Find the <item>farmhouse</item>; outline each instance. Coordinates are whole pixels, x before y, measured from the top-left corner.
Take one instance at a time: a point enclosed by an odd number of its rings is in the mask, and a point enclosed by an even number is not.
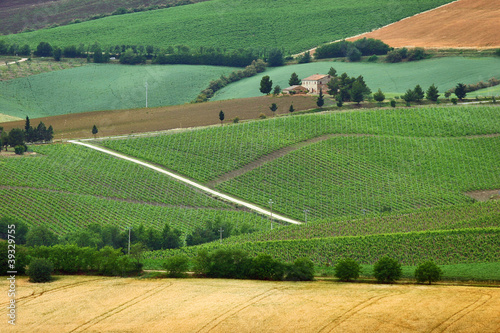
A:
[[[326,74],[316,74],[311,76],[310,76],[302,80],[302,86],[306,88],[307,89],[309,93],[318,93],[321,88],[324,91],[328,90],[327,83],[331,80],[331,76]]]

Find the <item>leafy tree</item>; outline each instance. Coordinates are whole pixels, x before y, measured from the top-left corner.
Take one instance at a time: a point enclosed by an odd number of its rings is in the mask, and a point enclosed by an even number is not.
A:
[[[273,95],[275,95],[275,96],[280,94],[281,92],[281,87],[278,85],[276,85],[273,90]]]
[[[338,104],[336,104],[339,108],[343,106],[343,101],[341,95],[339,95],[336,97],[337,103]]]
[[[293,73],[292,73],[290,78],[288,82],[290,86],[297,85],[301,85],[302,83],[297,74],[295,72]]]
[[[289,112],[293,113],[295,110],[293,106],[293,104],[291,104],[289,108]]]
[[[104,61],[103,53],[101,48],[99,45],[95,45],[95,46],[93,49],[93,59],[94,63],[103,63]]]
[[[185,255],[178,255],[167,258],[163,266],[167,271],[168,277],[174,278],[178,278],[185,277],[186,273],[189,269],[190,262],[189,258]]]
[[[374,268],[374,275],[378,282],[387,283],[391,283],[401,278],[402,273],[401,264],[396,260],[385,256],[375,263]]]
[[[308,51],[304,53],[305,54],[298,57],[298,64],[307,63],[311,62],[311,56],[309,51]]]
[[[391,100],[390,103],[391,107],[394,107],[392,108],[396,107],[396,101],[395,100]]]
[[[434,102],[438,101],[438,99],[440,95],[438,94],[439,92],[437,87],[433,84],[428,88],[428,89],[426,93],[426,99]]]
[[[317,105],[320,109],[324,104],[324,96],[321,88],[320,87],[319,95],[316,102]]]
[[[98,127],[97,129],[96,125],[93,125],[92,130],[92,134],[94,135],[94,139],[95,138],[98,132]]]
[[[260,253],[252,261],[250,272],[250,277],[254,279],[260,280],[264,280],[279,281],[283,280],[285,273],[285,265],[279,261],[274,259],[268,254],[264,254]]]
[[[31,228],[28,232],[26,238],[26,245],[31,247],[36,246],[51,246],[57,244],[58,240],[57,235],[46,227],[42,225],[36,226]]]
[[[12,246],[10,246],[9,242],[5,240],[0,240],[0,275],[7,275],[7,271],[15,270],[19,274],[25,274],[25,269],[30,259],[27,249],[23,246],[18,243],[17,235],[16,233],[15,261],[14,265],[8,255],[10,250],[12,255]]]
[[[330,67],[328,74],[329,75],[332,77],[336,77],[337,75],[337,71],[332,67]]]
[[[461,83],[458,83],[456,87],[454,92],[457,97],[458,98],[462,101],[466,96],[467,92],[466,91],[466,85]]]
[[[45,42],[40,42],[34,54],[39,57],[48,57],[52,56],[53,49],[51,45],[49,43]]]
[[[27,275],[29,276],[29,281],[37,283],[50,282],[52,278],[51,274],[52,274],[54,267],[53,263],[46,259],[42,258],[35,258],[30,261],[27,271]]]
[[[353,47],[349,49],[346,55],[350,62],[356,62],[361,60],[362,53],[355,47]]]
[[[267,76],[263,76],[260,83],[260,92],[267,95],[271,92],[272,88],[272,80],[270,80],[270,77],[266,75]]]
[[[425,59],[426,55],[425,51],[423,48],[417,47],[418,48],[414,48],[408,51],[407,57],[408,61],[416,61],[420,60]]]
[[[48,142],[52,141],[54,134],[53,128],[52,125],[50,125],[46,132],[46,134],[44,140],[44,141]]]
[[[19,55],[28,56],[32,55],[31,54],[31,49],[29,45],[28,44],[24,44],[26,45],[21,46],[19,50]]]
[[[3,216],[5,217],[0,218],[0,239],[8,240],[8,234],[15,236],[15,245],[21,245],[26,243],[26,236],[28,232],[28,226],[24,222],[20,221],[8,216]],[[13,229],[8,227],[14,225]],[[9,234],[9,230],[12,230]]]
[[[433,282],[439,281],[441,279],[442,271],[432,260],[423,263],[419,265],[415,271],[415,277],[417,281],[417,282],[422,283],[428,282],[429,285]]]
[[[25,132],[26,132],[31,128],[30,121],[29,117],[27,116],[26,115],[25,126]]]
[[[62,56],[62,52],[61,48],[57,47],[55,47],[53,51],[53,56],[55,61],[60,61]]]
[[[364,38],[356,40],[353,44],[362,54],[366,56],[373,55],[385,55],[390,50],[390,46],[386,44],[380,40],[369,38]]]
[[[270,107],[269,107],[272,112],[273,112],[273,116],[275,112],[278,108],[279,107],[275,104],[277,103],[272,103]]]
[[[219,119],[221,122],[221,126],[223,125],[223,121],[225,117],[224,113],[221,109],[220,111],[219,114]]]
[[[0,136],[1,145],[5,147],[5,149],[6,151],[9,144],[8,138],[8,134],[7,132],[3,130],[3,127]]]
[[[308,258],[299,258],[294,261],[294,263],[288,267],[288,271],[285,279],[289,281],[310,281],[314,279],[314,263]]]
[[[374,93],[373,97],[377,102],[381,103],[385,100],[385,96],[381,90],[380,87],[376,93]]]
[[[423,90],[422,89],[420,85],[416,85],[416,86],[413,91],[414,93],[415,101],[419,102],[420,103],[422,99],[423,99],[425,95]]]
[[[11,147],[14,147],[20,145],[24,145],[25,136],[24,131],[18,128],[13,128],[9,133],[8,138],[8,142]]]
[[[162,248],[165,249],[173,249],[178,248],[182,246],[181,237],[181,231],[177,229],[173,229],[166,223],[163,230],[162,231],[161,237],[163,241],[162,244]]]
[[[270,67],[284,66],[284,57],[282,51],[279,49],[272,49],[269,54],[267,61]]]
[[[358,278],[360,273],[360,266],[354,259],[346,258],[338,261],[334,267],[334,275],[342,281],[349,281]]]

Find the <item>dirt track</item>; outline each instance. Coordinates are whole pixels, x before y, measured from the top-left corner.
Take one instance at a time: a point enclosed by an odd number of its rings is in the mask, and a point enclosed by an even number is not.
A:
[[[17,280],[17,321],[15,327],[8,327],[11,332],[207,332],[454,332],[498,332],[500,328],[500,288],[488,288],[445,286],[389,285],[341,283],[330,281],[309,282],[305,283],[199,279],[138,280],[133,278],[112,278],[76,276],[64,276],[49,284],[32,284],[23,279]],[[3,297],[0,313],[4,319],[0,330],[7,331],[6,309],[7,299]],[[8,282],[4,281],[1,289],[6,290]]]
[[[500,0],[460,0],[443,7],[405,19],[388,26],[348,40],[354,40],[365,37],[379,39],[393,47],[415,47],[438,48],[495,48],[500,47]]]

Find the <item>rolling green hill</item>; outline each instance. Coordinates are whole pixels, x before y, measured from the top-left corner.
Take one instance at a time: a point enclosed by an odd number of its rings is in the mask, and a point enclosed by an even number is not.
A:
[[[334,67],[339,75],[345,72],[350,76],[356,76],[363,75],[365,81],[372,91],[376,92],[379,88],[387,95],[400,95],[419,84],[425,89],[434,83],[439,89],[442,94],[447,90],[456,86],[458,82],[468,84],[487,80],[493,77],[500,77],[500,58],[477,58],[449,57],[432,59],[415,62],[409,62],[393,64],[383,63],[358,63],[336,62],[319,62],[287,66],[267,69],[266,72],[231,84],[217,92],[212,100],[217,100],[252,97],[261,95],[259,89],[262,76],[269,75],[274,85],[280,85],[281,89],[289,86],[288,81],[292,73],[296,72],[301,79],[317,73],[327,74],[330,67]]]
[[[273,210],[301,220],[304,208],[309,210],[309,219],[314,220],[387,211],[402,211],[410,208],[427,207],[445,204],[461,204],[472,201],[463,192],[500,188],[499,167],[500,123],[498,107],[432,107],[434,108],[394,109],[328,113],[276,118],[230,126],[202,129],[171,135],[105,141],[104,146],[156,163],[227,192],[265,207],[270,197],[275,202]],[[221,176],[238,169],[243,171],[235,177],[225,179]],[[273,157],[286,147],[295,147],[293,151]],[[258,160],[264,163],[249,169],[244,168]],[[307,142],[315,138],[320,142]]]
[[[214,0],[206,2],[161,10],[109,17],[83,23],[3,37],[11,43],[15,42],[22,45],[27,43],[34,47],[42,41],[61,46],[84,44],[89,45],[97,42],[104,46],[127,45],[152,45],[164,48],[181,44],[194,48],[202,46],[214,46],[222,49],[255,48],[259,49],[284,48],[287,53],[296,53],[323,43],[360,34],[432,8],[451,2],[451,0],[422,0],[418,1],[404,0],[395,2],[390,0],[346,0],[342,1],[320,0],[301,1],[297,0]]]
[[[227,75],[235,69],[228,67],[175,65],[153,66],[144,66],[106,65],[90,64],[81,67],[36,75],[18,79],[0,82],[0,113],[23,118],[27,115],[33,118],[72,113],[101,110],[108,110],[144,107],[146,98],[145,82],[148,82],[148,107],[183,104],[192,101],[210,81],[223,75]]]

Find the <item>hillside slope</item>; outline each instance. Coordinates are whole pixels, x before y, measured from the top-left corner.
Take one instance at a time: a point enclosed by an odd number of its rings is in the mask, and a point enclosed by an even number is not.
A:
[[[392,0],[347,0],[343,1],[313,0],[308,1],[292,0],[269,1],[265,0],[213,0],[206,2],[160,10],[109,17],[93,21],[4,37],[11,43],[29,44],[33,47],[42,41],[61,46],[83,43],[89,45],[97,42],[107,46],[139,44],[165,47],[183,44],[193,48],[204,46],[212,46],[228,49],[248,48],[269,49],[275,47],[284,48],[286,53],[295,53],[329,41],[347,37],[372,30],[415,14],[450,2],[452,0],[423,0],[419,1],[401,0],[396,6]]]
[[[353,40],[364,37],[380,39],[393,47],[405,47],[460,48],[493,48],[500,47],[500,18],[500,1],[482,0],[461,0],[446,6],[406,19],[383,28],[352,39]]]
[[[0,1],[0,33],[4,34],[17,33],[27,29],[39,29],[56,24],[60,25],[65,24],[77,19],[84,19],[105,14],[110,14],[119,8],[136,9],[159,5],[166,6],[170,6],[177,5],[181,3],[185,4],[198,2],[207,0],[108,0],[106,1],[98,0],[18,0],[14,1],[10,0]]]

